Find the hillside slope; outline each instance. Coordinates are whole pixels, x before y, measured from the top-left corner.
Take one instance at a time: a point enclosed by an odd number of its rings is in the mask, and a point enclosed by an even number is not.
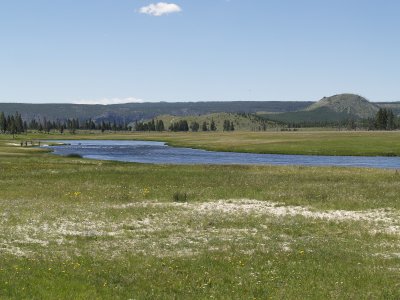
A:
[[[276,123],[269,121],[267,121],[255,115],[236,114],[228,113],[214,113],[210,114],[195,116],[183,116],[161,115],[154,119],[158,120],[162,120],[167,129],[170,124],[181,121],[182,120],[186,120],[189,124],[189,125],[193,122],[197,122],[201,126],[206,121],[208,127],[210,126],[212,119],[215,123],[218,131],[223,131],[223,125],[225,120],[230,120],[228,121],[233,122],[235,130],[246,131],[262,131],[268,128],[276,127]]]
[[[375,115],[379,108],[374,104],[370,102],[366,99],[358,95],[352,94],[341,94],[328,97],[324,97],[319,101],[313,104],[305,110],[310,111],[319,110],[317,109],[324,108],[330,110],[337,113],[342,113],[359,118],[366,118],[371,117]]]
[[[352,94],[340,94],[329,97],[325,97],[306,108],[295,112],[273,113],[259,114],[261,116],[271,120],[289,123],[325,123],[342,122],[351,119],[364,119],[374,117],[379,109],[379,105],[368,101],[368,100],[358,95]]]

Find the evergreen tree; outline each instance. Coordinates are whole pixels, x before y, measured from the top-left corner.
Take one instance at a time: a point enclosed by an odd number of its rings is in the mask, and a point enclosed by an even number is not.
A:
[[[387,110],[387,115],[386,130],[394,130],[395,128],[395,117],[392,110],[390,109]]]
[[[11,117],[9,114],[6,119],[6,124],[5,131],[9,133],[11,133],[11,125],[12,127],[11,122]]]
[[[228,120],[224,120],[223,127],[223,131],[230,131],[230,121]]]
[[[156,127],[154,119],[153,119],[148,123],[149,131],[156,131]]]
[[[17,129],[15,119],[15,117],[13,116],[10,117],[9,128],[9,132],[13,135],[15,135],[17,133]]]
[[[213,119],[212,120],[210,126],[210,130],[212,131],[216,131],[217,130],[216,125]]]
[[[175,122],[170,124],[169,129],[171,131],[177,132],[180,131],[185,131],[183,132],[189,131],[189,126],[187,120],[180,120],[179,122]]]
[[[24,130],[23,121],[21,116],[17,111],[14,118],[15,120],[15,129],[17,134],[18,132],[18,134],[23,132]]]
[[[191,123],[190,128],[192,131],[193,132],[198,132],[198,131],[200,127],[199,123],[198,123],[195,121]]]
[[[1,111],[0,116],[0,134],[1,132],[4,133],[6,132],[6,118],[3,111],[2,113]]]
[[[208,131],[208,129],[206,121],[204,121],[202,125],[202,131]]]
[[[162,120],[157,120],[156,125],[156,131],[160,131],[160,132],[165,130],[164,124]]]
[[[379,130],[385,130],[387,126],[387,110],[382,108],[381,107],[377,113],[376,118],[376,128]]]
[[[187,120],[183,120],[182,122],[181,120],[180,127],[181,131],[189,131],[189,126]]]

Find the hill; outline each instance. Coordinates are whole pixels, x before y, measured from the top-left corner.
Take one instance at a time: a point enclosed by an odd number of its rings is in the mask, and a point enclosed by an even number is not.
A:
[[[276,101],[222,101],[218,102],[183,102],[169,103],[165,102],[153,103],[134,103],[111,105],[89,105],[67,104],[32,104],[10,103],[0,103],[0,110],[8,114],[13,114],[17,111],[21,114],[23,119],[27,121],[34,119],[46,119],[52,121],[76,118],[81,120],[85,120],[90,118],[96,121],[107,121],[128,122],[150,119],[160,115],[173,115],[177,116],[202,115],[214,113],[255,113],[261,111],[272,112],[276,113],[281,112],[287,112],[300,110],[309,106],[313,102],[298,102],[294,101],[290,102]]]
[[[352,119],[364,119],[372,117],[376,114],[379,109],[380,105],[370,102],[366,99],[358,95],[352,94],[341,94],[328,97],[324,97],[319,101],[312,104],[308,107],[295,112],[273,113],[264,113],[259,115],[271,120],[289,123],[325,123],[340,122]]]
[[[276,122],[268,121],[255,115],[244,114],[222,113],[213,113],[211,114],[202,115],[196,116],[183,116],[161,115],[155,118],[155,120],[162,120],[166,128],[168,128],[170,124],[178,122],[182,120],[186,120],[190,125],[192,122],[196,122],[202,125],[205,121],[209,126],[212,120],[215,122],[218,131],[223,131],[223,125],[225,120],[228,120],[234,124],[235,130],[248,131],[261,131],[276,126]],[[130,126],[134,127],[133,122]]]
[[[308,107],[305,111],[313,111],[318,110],[321,108],[325,108],[330,111],[338,113],[342,113],[359,118],[366,118],[371,117],[375,115],[379,108],[374,104],[370,102],[366,99],[358,95],[352,94],[340,94],[329,97],[326,97]]]

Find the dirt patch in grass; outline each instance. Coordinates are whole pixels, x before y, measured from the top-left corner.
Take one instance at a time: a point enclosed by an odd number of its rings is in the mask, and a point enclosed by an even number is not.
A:
[[[91,253],[95,256],[109,256],[110,258],[122,255],[128,252],[154,255],[160,257],[194,255],[206,251],[224,251],[233,245],[246,256],[256,251],[291,251],[291,244],[296,241],[292,236],[280,234],[272,241],[271,236],[276,235],[270,228],[270,222],[284,223],[296,218],[302,218],[304,224],[313,221],[325,223],[357,222],[371,236],[378,234],[400,235],[400,213],[392,209],[379,209],[359,211],[332,210],[320,211],[301,206],[288,206],[278,203],[245,199],[193,203],[139,202],[117,205],[111,205],[104,203],[66,215],[56,215],[42,214],[32,215],[26,222],[22,219],[16,222],[6,216],[0,223],[0,244],[3,251],[19,256],[33,256],[38,253],[51,252],[62,252],[67,256],[71,253]]]

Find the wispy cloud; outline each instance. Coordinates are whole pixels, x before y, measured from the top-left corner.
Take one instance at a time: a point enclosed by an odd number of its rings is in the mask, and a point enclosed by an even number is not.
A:
[[[160,16],[173,13],[177,13],[182,11],[181,7],[176,4],[172,3],[158,2],[160,3],[152,4],[143,7],[139,9],[139,12],[143,14],[147,14],[153,16]]]
[[[132,97],[127,97],[129,98],[112,98],[92,99],[85,99],[79,100],[72,102],[75,104],[91,104],[91,105],[95,104],[106,105],[115,104],[134,103],[141,103],[145,102],[141,99],[136,98]]]

